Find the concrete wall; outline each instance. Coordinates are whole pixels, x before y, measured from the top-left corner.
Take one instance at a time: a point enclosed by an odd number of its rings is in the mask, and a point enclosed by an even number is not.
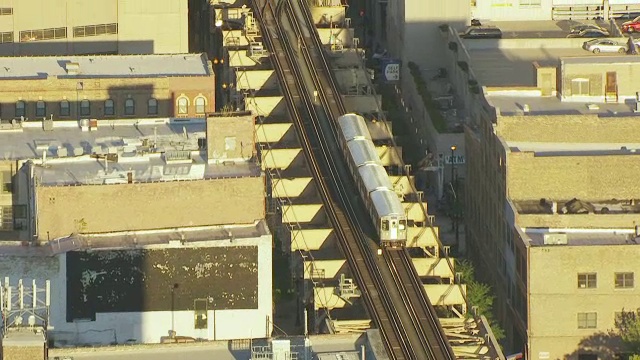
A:
[[[534,141],[540,143],[581,143],[585,144],[594,143],[638,143],[636,134],[640,132],[640,122],[637,117],[599,117],[595,115],[528,115],[526,116],[510,116],[506,117],[500,116],[495,127],[496,134],[508,142],[521,142]]]
[[[640,273],[640,265],[636,260],[640,254],[640,247],[636,245],[576,246],[547,246],[530,248],[530,270],[529,291],[530,353],[532,358],[540,358],[545,351],[550,359],[562,358],[576,360],[578,352],[594,351],[601,358],[611,358],[612,353],[606,351],[616,351],[615,340],[603,334],[614,327],[614,315],[624,309],[636,309],[640,295],[640,291],[637,285],[629,289],[614,289],[616,271]],[[597,327],[593,329],[578,329],[577,315],[581,312],[597,312]],[[593,289],[578,289],[577,273],[597,273],[597,287]]]
[[[586,39],[582,38],[518,38],[514,39],[468,39],[463,41],[468,50],[484,50],[507,49],[562,49],[581,48]],[[620,38],[610,38],[619,42],[626,43],[628,38],[624,37]]]
[[[622,57],[614,57],[610,62],[604,63],[580,64],[575,64],[565,61],[562,62],[562,97],[576,97],[572,92],[572,80],[579,78],[586,78],[590,80],[589,89],[589,95],[604,99],[606,88],[607,72],[616,72],[617,93],[619,97],[619,101],[624,101],[624,99],[635,99],[638,88],[635,79],[640,68],[640,64],[632,62],[624,62],[629,60]]]
[[[555,199],[568,199],[577,198],[587,200],[633,199],[640,198],[640,184],[637,180],[640,176],[640,162],[638,157],[630,154],[618,155],[584,156],[536,156],[530,152],[516,153],[511,152],[508,156],[507,176],[508,192],[509,197],[514,200],[538,200],[542,198]]]
[[[4,56],[64,54],[114,53],[127,54],[172,53],[189,53],[188,34],[188,0],[150,0],[146,1],[108,0],[1,0],[0,7],[13,7],[13,15],[3,16],[0,22],[0,32],[14,31],[14,43],[0,45],[0,54]],[[59,28],[66,28],[66,38],[51,40],[21,42],[20,31]],[[94,25],[100,24],[118,24],[118,33],[84,37],[75,37],[73,28],[77,26]]]
[[[498,2],[494,2],[491,0],[476,0],[472,2],[477,6],[472,6],[471,10],[472,18],[476,18],[481,20],[504,21],[535,20],[551,20],[552,16],[552,0],[540,0],[541,6],[520,6],[521,0],[506,0]]]
[[[260,177],[245,177],[238,178],[172,182],[74,186],[40,186],[36,187],[37,225],[37,240],[45,241],[74,233],[84,233],[155,229],[190,226],[251,223],[265,217],[264,194],[264,179]]]

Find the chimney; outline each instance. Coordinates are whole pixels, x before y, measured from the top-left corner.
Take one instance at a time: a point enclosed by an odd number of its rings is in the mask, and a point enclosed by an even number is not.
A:
[[[75,75],[79,74],[80,69],[79,64],[78,62],[67,62],[65,65],[65,69],[68,75]]]
[[[130,171],[128,172],[127,173],[127,183],[130,184],[133,182],[133,175],[131,171]]]

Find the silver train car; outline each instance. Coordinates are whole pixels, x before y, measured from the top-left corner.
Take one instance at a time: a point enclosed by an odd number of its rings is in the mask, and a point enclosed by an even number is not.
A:
[[[338,122],[341,133],[340,146],[346,157],[350,172],[356,181],[359,193],[365,204],[371,218],[375,224],[381,245],[394,247],[405,246],[407,237],[407,217],[401,202],[394,190],[387,173],[382,165],[363,117],[356,114],[346,114],[338,118]]]

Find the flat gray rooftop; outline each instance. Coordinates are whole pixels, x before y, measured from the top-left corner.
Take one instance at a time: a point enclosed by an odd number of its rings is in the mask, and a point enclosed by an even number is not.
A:
[[[481,85],[489,87],[514,86],[535,86],[533,61],[545,66],[558,66],[560,58],[575,57],[585,58],[589,61],[600,58],[605,62],[613,57],[621,57],[617,54],[607,53],[594,54],[578,48],[557,48],[551,49],[539,48],[535,49],[529,48],[516,48],[472,49],[468,50],[471,61],[470,65],[478,80]]]
[[[31,78],[38,79],[50,77],[90,78],[151,77],[184,76],[205,76],[210,74],[207,58],[205,54],[175,54],[171,55],[134,55],[82,56],[53,56],[31,57],[0,57],[0,79],[20,79]],[[69,75],[66,70],[67,63],[78,63],[78,75]]]
[[[556,97],[522,96],[508,96],[497,94],[490,94],[485,97],[491,105],[497,108],[502,115],[523,115],[523,108],[524,104],[529,105],[529,114],[534,115],[568,115],[591,114],[596,114],[603,117],[630,116],[636,116],[634,104],[620,103],[597,103],[598,109],[588,109],[589,103],[583,102],[562,101]]]
[[[537,232],[525,231],[525,232],[530,239],[530,244],[534,246],[586,246],[628,245],[636,245],[638,244],[631,233],[608,231],[583,233],[577,232],[567,232],[567,245],[544,245],[544,233]]]
[[[14,126],[7,124],[0,125],[0,160],[22,160],[42,157],[43,152],[47,152],[47,157],[59,157],[59,149],[66,149],[68,157],[74,157],[74,150],[82,151],[81,155],[88,155],[95,151],[103,151],[108,152],[109,147],[133,147],[146,141],[156,141],[160,148],[172,148],[174,143],[189,144],[192,150],[198,149],[197,138],[206,136],[206,124],[204,119],[198,119],[183,121],[171,121],[167,119],[156,119],[152,120],[120,120],[114,121],[98,120],[97,127],[90,131],[83,131],[78,121],[54,121],[52,131],[44,131],[42,121],[32,121]]]

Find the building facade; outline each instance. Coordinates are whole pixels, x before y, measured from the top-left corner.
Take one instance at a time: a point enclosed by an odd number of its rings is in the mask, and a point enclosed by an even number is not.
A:
[[[185,53],[189,52],[189,35],[188,0],[146,0],[142,1],[110,0],[1,0],[0,4],[0,56],[84,54],[152,54]]]
[[[29,120],[46,118],[56,120],[145,118],[181,118],[204,117],[215,109],[215,77],[210,63],[205,54],[182,54],[178,55],[67,56],[43,57],[10,57],[0,58],[3,72],[0,76],[0,120]]]
[[[633,116],[603,117],[593,115],[552,115],[498,116],[495,122],[485,118],[485,126],[467,130],[468,163],[465,207],[467,245],[479,268],[477,274],[494,287],[496,298],[495,308],[508,336],[506,348],[515,352],[525,351],[528,359],[567,358],[583,359],[595,354],[601,358],[624,352],[617,337],[611,336],[600,340],[606,345],[598,347],[594,346],[597,334],[614,328],[614,315],[625,309],[635,309],[640,298],[633,283],[634,275],[640,268],[633,259],[637,253],[635,226],[640,220],[640,211],[633,205],[640,194],[640,189],[632,179],[640,175],[634,150],[638,145],[632,134],[640,128],[640,123]],[[595,278],[597,283],[584,285],[586,280]],[[576,208],[577,204],[584,204],[584,208]]]

